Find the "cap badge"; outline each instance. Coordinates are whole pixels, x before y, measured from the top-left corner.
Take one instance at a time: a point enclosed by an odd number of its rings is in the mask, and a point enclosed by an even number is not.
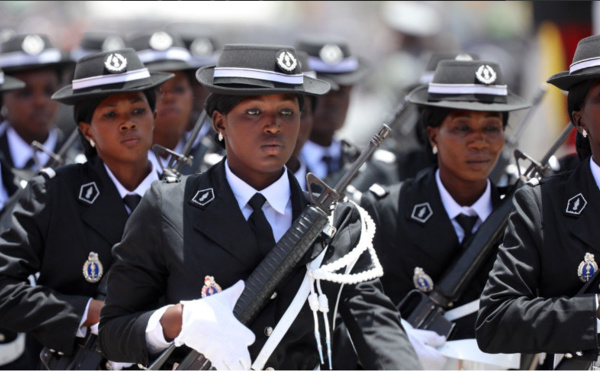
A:
[[[425,223],[433,214],[433,212],[428,202],[418,204],[414,206],[411,216],[412,219],[416,221],[421,223]]]
[[[125,48],[125,44],[121,37],[115,36],[108,36],[104,41],[102,44],[102,51],[106,51],[104,52]]]
[[[24,38],[22,45],[22,49],[28,54],[32,55],[36,55],[42,52],[44,48],[44,42],[42,38],[38,35],[29,35]]]
[[[79,200],[83,201],[89,204],[93,204],[99,195],[100,193],[97,186],[95,182],[91,182],[81,186],[79,196]]]
[[[154,49],[157,50],[165,50],[172,46],[173,42],[173,40],[171,36],[165,32],[161,31],[159,31],[154,33],[151,37],[149,41],[150,46]]]
[[[473,61],[473,59],[471,55],[464,53],[460,53],[462,54],[458,54],[455,58],[455,60],[460,61]]]
[[[583,261],[579,264],[578,269],[578,276],[581,281],[585,282],[589,281],[592,277],[598,270],[598,266],[594,259],[594,255],[586,252]]]
[[[192,199],[192,202],[199,205],[203,207],[210,203],[215,198],[214,191],[212,188],[208,188],[210,189],[206,189],[198,191]]]
[[[476,77],[481,83],[486,84],[490,84],[494,83],[497,77],[497,75],[493,68],[488,65],[481,65],[476,72]]]
[[[88,258],[85,262],[83,266],[83,275],[87,281],[91,283],[95,283],[99,281],[102,277],[103,273],[103,268],[102,264],[98,258],[98,254],[94,252],[90,252]]]
[[[587,204],[586,200],[581,193],[579,193],[568,200],[566,211],[566,213],[577,215],[581,214]]]
[[[280,68],[286,71],[290,72],[294,70],[298,64],[297,60],[294,56],[293,54],[288,51],[281,51],[278,56],[277,59],[277,63]]]
[[[127,59],[118,53],[110,53],[106,58],[104,64],[107,70],[111,72],[116,73],[124,71],[127,65]]]
[[[419,267],[415,267],[414,272],[413,278],[413,282],[416,288],[424,292],[429,292],[433,289],[434,285],[433,281],[430,276],[425,273],[423,269]]]
[[[191,43],[190,48],[191,53],[195,56],[206,56],[212,53],[214,50],[213,46],[209,39],[205,38],[197,38]]]
[[[201,292],[201,296],[202,298],[218,293],[222,291],[221,287],[216,283],[213,276],[210,276],[206,275],[204,281],[204,285],[202,288]]]
[[[341,49],[338,45],[332,44],[327,44],[322,47],[319,53],[319,57],[326,63],[332,65],[339,63],[343,58],[343,53]]]

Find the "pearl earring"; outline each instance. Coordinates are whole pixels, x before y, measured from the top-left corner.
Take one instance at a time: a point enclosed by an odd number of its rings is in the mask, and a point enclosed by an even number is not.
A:
[[[224,139],[224,138],[221,132],[219,132],[218,135],[218,139],[219,141],[223,141]]]
[[[438,152],[438,150],[436,145],[434,145],[432,149],[432,152],[435,156]]]
[[[585,138],[587,138],[588,133],[587,132],[584,128],[582,131],[582,136]]]
[[[96,145],[94,141],[91,139],[89,141],[92,148],[95,148],[95,144]]]

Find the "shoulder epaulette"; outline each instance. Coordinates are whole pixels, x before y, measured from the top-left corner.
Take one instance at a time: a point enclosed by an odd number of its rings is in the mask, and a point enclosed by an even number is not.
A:
[[[39,173],[48,179],[48,180],[54,178],[56,175],[56,171],[52,168],[49,167],[41,169]]]
[[[540,180],[538,178],[534,177],[530,179],[527,182],[527,184],[532,186],[536,186],[540,184]]]
[[[376,183],[369,188],[369,192],[370,191],[379,198],[381,198],[387,195],[388,194],[388,190]]]
[[[393,164],[396,160],[396,155],[392,152],[387,150],[381,149],[377,149],[373,154],[373,160],[388,164]]]

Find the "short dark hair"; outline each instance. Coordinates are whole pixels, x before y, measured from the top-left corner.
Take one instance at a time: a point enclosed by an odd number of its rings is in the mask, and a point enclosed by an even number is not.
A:
[[[430,106],[420,106],[419,109],[420,114],[419,117],[419,122],[417,128],[417,139],[424,144],[427,155],[429,159],[435,162],[437,158],[437,156],[433,154],[431,145],[428,139],[427,132],[427,128],[430,127],[436,128],[440,126],[446,117],[456,109]],[[509,112],[502,112],[503,129],[505,129],[508,123]]]
[[[95,109],[102,101],[109,96],[103,96],[95,98],[80,101],[74,105],[74,118],[77,125],[80,122],[91,123]],[[96,149],[90,145],[88,141],[80,130],[77,128],[80,132],[80,139],[85,156],[89,160],[97,155]],[[156,88],[152,88],[143,91],[148,101],[152,113],[155,109],[156,105]]]
[[[568,114],[571,121],[575,126],[573,118],[573,112],[581,110],[586,97],[595,80],[591,79],[577,83],[568,90],[567,104]],[[583,160],[592,155],[591,146],[588,138],[583,137],[579,132],[576,132],[575,144],[577,153],[580,160]]]

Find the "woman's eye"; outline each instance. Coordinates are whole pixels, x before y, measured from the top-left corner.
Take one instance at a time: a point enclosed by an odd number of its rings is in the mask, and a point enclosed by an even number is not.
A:
[[[294,115],[294,111],[290,109],[285,109],[281,111],[281,115],[287,117],[293,116]]]
[[[260,110],[258,109],[250,109],[246,110],[246,112],[249,116],[250,115],[255,116],[253,115],[258,115],[260,114]]]
[[[486,132],[495,133],[500,132],[501,130],[500,126],[496,125],[489,125],[484,128]]]
[[[104,112],[103,117],[108,118],[112,118],[116,117],[116,113],[114,111],[110,111],[105,113]]]
[[[133,113],[136,115],[140,115],[145,113],[146,111],[146,109],[144,108],[137,108],[135,109],[134,109]]]
[[[173,88],[174,93],[179,94],[185,93],[186,89],[185,86],[181,85],[178,85]]]

